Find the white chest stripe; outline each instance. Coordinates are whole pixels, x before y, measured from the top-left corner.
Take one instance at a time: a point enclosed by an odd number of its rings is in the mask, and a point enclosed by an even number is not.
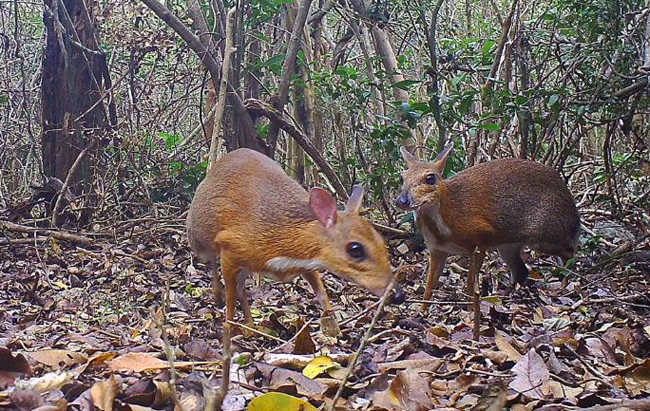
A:
[[[275,257],[270,259],[266,262],[266,266],[270,269],[275,271],[282,272],[293,269],[301,269],[312,270],[325,269],[325,265],[322,261],[318,260],[312,260],[298,259],[287,257]]]

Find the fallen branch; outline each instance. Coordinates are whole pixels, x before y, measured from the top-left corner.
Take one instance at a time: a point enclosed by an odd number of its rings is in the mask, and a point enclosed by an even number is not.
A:
[[[50,237],[69,242],[79,244],[87,245],[89,246],[94,244],[93,240],[87,237],[77,235],[67,232],[35,227],[31,227],[17,224],[6,221],[0,220],[0,227],[2,230],[6,230],[14,232],[27,233],[37,233],[50,236]]]
[[[638,399],[634,400],[624,400],[615,404],[595,406],[583,409],[586,411],[605,411],[625,409],[642,410],[646,410],[650,409],[650,399]]]

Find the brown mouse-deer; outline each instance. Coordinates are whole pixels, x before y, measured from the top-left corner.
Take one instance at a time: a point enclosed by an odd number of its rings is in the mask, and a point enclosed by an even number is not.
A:
[[[401,193],[396,200],[397,208],[415,211],[416,223],[421,231],[430,254],[428,277],[424,299],[429,300],[443,270],[447,256],[452,253],[467,254],[476,250],[497,249],[512,273],[510,290],[516,284],[524,284],[529,272],[521,257],[521,250],[525,246],[543,253],[558,256],[564,260],[571,258],[577,249],[580,226],[579,215],[573,198],[561,177],[554,169],[534,161],[518,159],[503,159],[486,162],[468,168],[448,179],[442,179],[446,161],[453,147],[452,142],[431,162],[419,161],[402,146],[401,153],[408,166],[407,170],[402,173],[403,181]]]
[[[327,270],[340,277],[354,282],[380,296],[393,277],[384,239],[359,212],[363,195],[362,186],[354,186],[344,212],[337,211],[336,201],[330,193],[320,188],[313,188],[309,193],[286,174],[279,165],[269,157],[249,149],[239,149],[225,155],[211,166],[205,178],[198,187],[187,216],[187,233],[190,246],[200,259],[211,264],[216,300],[222,300],[222,290],[216,262],[220,259],[226,297],[226,319],[233,321],[236,298],[240,301],[247,324],[252,325],[253,321],[244,284],[247,276],[253,272],[266,275],[278,281],[289,282],[300,274],[308,281],[324,311],[323,317],[332,316],[332,309],[318,271]],[[398,303],[404,300],[404,295],[398,286],[392,300]]]

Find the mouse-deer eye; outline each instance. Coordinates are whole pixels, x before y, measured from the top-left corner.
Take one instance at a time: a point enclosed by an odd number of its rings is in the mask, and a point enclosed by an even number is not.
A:
[[[365,248],[361,243],[357,242],[351,242],[346,245],[346,251],[348,255],[354,259],[359,260],[364,260],[366,257],[366,252]]]
[[[438,176],[436,174],[432,173],[427,175],[426,174],[425,180],[426,184],[430,185],[434,185],[437,184],[438,180]]]

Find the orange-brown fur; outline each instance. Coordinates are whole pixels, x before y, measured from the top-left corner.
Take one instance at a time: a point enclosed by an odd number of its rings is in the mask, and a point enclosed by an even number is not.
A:
[[[352,194],[346,211],[338,212],[333,204],[336,222],[329,226],[324,225],[315,213],[312,198],[315,189],[309,194],[295,181],[288,177],[275,161],[257,152],[246,149],[239,149],[226,155],[214,164],[197,190],[187,218],[187,229],[190,246],[202,259],[212,264],[216,291],[220,293],[220,283],[214,263],[220,257],[226,290],[227,319],[232,320],[236,294],[243,306],[247,322],[252,322],[243,284],[246,275],[252,272],[268,274],[280,281],[290,281],[298,275],[305,276],[326,311],[331,309],[321,280],[316,270],[322,268],[365,287],[375,294],[381,294],[392,277],[390,264],[384,240],[358,212],[362,191]],[[322,267],[295,268],[269,267],[269,261],[275,258],[313,261]],[[358,242],[364,246],[368,256],[362,262],[351,258],[345,251],[350,242]],[[321,190],[321,194],[334,201],[329,194]]]
[[[431,254],[428,284],[425,297],[429,297],[444,266],[444,261],[449,253],[470,253],[476,248],[483,250],[497,248],[513,273],[513,283],[523,283],[529,273],[519,255],[523,246],[567,259],[576,252],[580,224],[579,216],[572,196],[558,173],[550,167],[533,161],[516,159],[503,159],[483,163],[467,169],[446,180],[442,176],[451,147],[447,147],[434,162],[420,162],[407,152],[403,154],[409,166],[403,174],[404,184],[397,204],[403,208],[416,211],[416,221],[424,236]],[[427,184],[426,179],[429,174],[437,175],[436,185]]]

